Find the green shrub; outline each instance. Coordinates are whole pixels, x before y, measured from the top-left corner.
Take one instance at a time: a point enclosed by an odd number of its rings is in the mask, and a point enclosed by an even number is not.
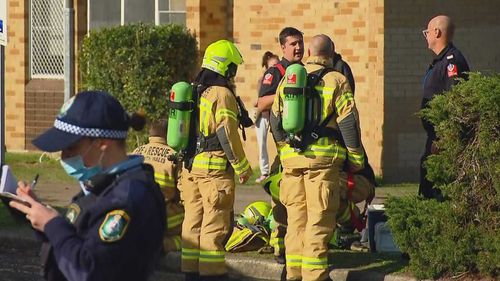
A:
[[[106,90],[116,97],[129,112],[136,112],[143,109],[149,120],[156,120],[166,117],[166,93],[174,83],[182,80],[191,81],[197,66],[197,43],[195,37],[182,26],[176,25],[167,25],[157,26],[145,24],[135,24],[102,29],[91,32],[84,40],[79,60],[79,67],[81,79],[80,90]],[[144,136],[131,134],[132,142],[142,142]]]
[[[432,200],[424,200],[414,197],[399,199],[389,199],[388,206],[389,223],[399,246],[410,255],[410,268],[418,278],[435,278],[447,274],[457,274],[463,272],[479,273],[484,276],[500,276],[500,236],[498,232],[500,225],[500,74],[484,76],[478,73],[471,73],[468,81],[464,81],[445,94],[436,96],[431,102],[429,108],[422,111],[421,115],[435,125],[438,141],[439,153],[431,156],[426,163],[429,177],[441,189],[448,200],[442,203]]]

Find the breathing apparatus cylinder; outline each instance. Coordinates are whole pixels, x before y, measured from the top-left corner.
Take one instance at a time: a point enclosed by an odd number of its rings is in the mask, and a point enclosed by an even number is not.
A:
[[[304,67],[300,64],[293,64],[288,66],[285,73],[283,85],[284,89],[283,111],[282,120],[283,129],[290,134],[295,134],[301,132],[304,126],[306,109],[306,96],[305,96],[307,80],[307,73]]]
[[[169,97],[169,112],[167,136],[167,144],[178,153],[187,147],[189,139],[189,132],[191,117],[193,110],[193,94],[192,85],[186,82],[178,82],[172,86]]]

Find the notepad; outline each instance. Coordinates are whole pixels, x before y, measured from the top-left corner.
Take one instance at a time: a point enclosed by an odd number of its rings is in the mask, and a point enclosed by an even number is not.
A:
[[[0,182],[0,196],[25,203],[27,203],[26,201],[17,195],[16,194],[16,190],[18,186],[16,177],[13,174],[9,166],[7,165],[3,165],[2,170]]]

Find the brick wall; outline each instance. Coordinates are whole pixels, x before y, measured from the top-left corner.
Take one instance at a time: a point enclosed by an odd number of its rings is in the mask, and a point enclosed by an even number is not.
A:
[[[48,128],[53,127],[54,120],[59,111],[60,108],[64,101],[64,80],[46,80],[36,79],[29,82],[26,88],[25,104],[26,120],[25,126],[26,131],[25,144],[25,148],[29,150],[36,150],[37,148],[32,145],[31,141],[37,136],[44,132]]]
[[[322,33],[329,35],[335,42],[337,50],[351,66],[356,80],[356,100],[360,110],[363,141],[370,157],[370,161],[378,174],[381,168],[382,142],[383,108],[384,42],[383,38],[384,28],[384,1],[380,0],[372,1],[320,1],[308,2],[293,0],[282,1],[278,0],[262,0],[260,1],[234,1],[233,32],[234,39],[241,51],[245,61],[244,65],[238,70],[237,80],[237,92],[249,107],[254,103],[257,97],[257,80],[263,71],[260,66],[262,54],[269,49],[281,57],[282,53],[277,38],[281,29],[287,26],[293,26],[304,32],[306,49],[312,36]],[[254,130],[249,131],[249,140],[245,144],[245,149],[253,167],[258,165],[257,158],[258,154]],[[275,153],[274,145],[270,137],[268,147]]]
[[[231,39],[232,35],[231,32],[232,28],[231,24],[232,2],[231,0],[212,0],[208,1],[202,0],[186,0],[186,26],[195,34],[198,41],[200,52],[201,50],[201,56],[206,47],[213,42],[220,39]]]
[[[7,150],[24,150],[24,144],[25,131],[24,108],[25,104],[24,93],[24,88],[27,81],[27,40],[27,26],[28,16],[27,12],[28,8],[28,1],[24,1],[8,0],[8,43],[5,52],[5,139]]]
[[[419,160],[423,151],[425,140],[425,133],[415,113],[419,110],[422,92],[422,79],[428,65],[432,60],[434,54],[427,48],[427,44],[420,31],[426,29],[428,21],[437,14],[449,14],[454,20],[457,28],[454,43],[465,55],[472,70],[486,71],[491,70],[500,72],[500,51],[498,38],[500,38],[500,23],[496,12],[500,10],[500,2],[488,0],[474,1],[434,1],[386,0],[385,5],[385,51],[384,55],[385,65],[385,91],[383,168],[384,180],[389,182],[412,181],[417,181],[419,176]]]

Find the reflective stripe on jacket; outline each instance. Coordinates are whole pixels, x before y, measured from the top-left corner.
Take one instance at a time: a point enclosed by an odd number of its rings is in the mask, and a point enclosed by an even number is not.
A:
[[[216,134],[224,149],[223,151],[215,151],[203,152],[195,156],[193,163],[193,171],[204,172],[211,170],[226,170],[228,163],[232,166],[236,174],[241,174],[250,169],[250,165],[245,155],[238,131],[239,122],[238,117],[238,108],[235,96],[230,90],[224,87],[216,86],[211,86],[205,90],[200,98],[200,104],[199,131],[206,137]]]

